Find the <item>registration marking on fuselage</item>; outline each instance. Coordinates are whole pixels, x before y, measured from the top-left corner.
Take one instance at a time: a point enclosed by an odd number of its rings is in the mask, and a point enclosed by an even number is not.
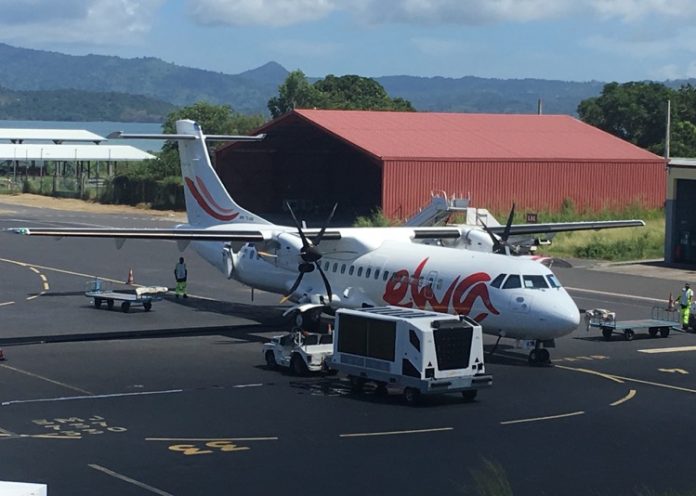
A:
[[[692,345],[690,346],[662,348],[640,349],[636,351],[643,353],[653,354],[662,353],[666,353],[687,352],[696,351],[696,346]]]

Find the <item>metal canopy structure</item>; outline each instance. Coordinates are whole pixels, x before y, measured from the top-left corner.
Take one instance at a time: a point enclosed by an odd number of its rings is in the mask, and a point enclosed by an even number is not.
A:
[[[70,129],[32,129],[10,128],[0,128],[0,140],[6,140],[15,143],[21,143],[25,141],[43,141],[52,142],[57,144],[65,142],[87,142],[100,143],[106,141],[107,139],[99,135],[86,130]]]
[[[24,144],[0,144],[0,161],[8,160],[17,161],[138,161],[152,159],[156,157],[135,147],[127,145],[94,145]]]

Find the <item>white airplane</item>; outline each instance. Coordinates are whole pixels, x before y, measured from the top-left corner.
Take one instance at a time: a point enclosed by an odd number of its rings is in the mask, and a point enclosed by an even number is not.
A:
[[[485,333],[534,343],[528,359],[531,364],[549,362],[548,347],[554,347],[554,339],[573,332],[580,323],[579,309],[549,268],[532,260],[485,251],[455,249],[417,242],[426,239],[463,239],[470,229],[458,227],[328,228],[333,211],[321,229],[302,229],[290,208],[296,226],[276,225],[242,208],[229,195],[211,165],[205,140],[258,140],[264,137],[205,136],[197,123],[189,120],[179,120],[176,135],[120,135],[124,138],[177,139],[183,176],[188,223],[171,229],[65,228],[21,228],[13,230],[24,235],[63,237],[67,236],[116,238],[118,247],[127,239],[159,239],[178,240],[181,250],[190,243],[201,256],[227,276],[251,287],[283,295],[297,304],[292,308],[305,323],[316,320],[321,312],[344,308],[391,305],[469,315],[481,323]],[[493,233],[485,234],[493,241],[498,238]]]

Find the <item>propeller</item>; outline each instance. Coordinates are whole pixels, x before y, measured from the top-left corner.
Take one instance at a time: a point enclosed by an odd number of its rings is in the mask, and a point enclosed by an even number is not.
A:
[[[290,204],[286,202],[287,207],[298,230],[302,243],[302,247],[299,254],[302,260],[298,267],[299,275],[288,292],[281,301],[281,303],[286,301],[298,288],[304,275],[317,269],[324,283],[327,292],[329,305],[332,300],[332,292],[330,284],[318,261],[322,258],[322,254],[317,247],[323,238],[326,228],[331,221],[335,213],[338,203],[334,204],[333,208],[320,230],[313,240],[307,239],[297,218],[294,213]]]
[[[510,247],[507,242],[511,231],[511,228],[514,217],[515,208],[515,204],[513,203],[512,207],[507,220],[503,233],[500,237],[496,236],[482,220],[480,221],[485,231],[491,238],[493,242],[493,252],[500,254],[510,254]]]

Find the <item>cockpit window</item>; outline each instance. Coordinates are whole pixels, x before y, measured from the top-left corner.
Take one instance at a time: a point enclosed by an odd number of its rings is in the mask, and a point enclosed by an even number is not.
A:
[[[491,286],[496,288],[500,288],[501,285],[506,276],[506,274],[500,274],[491,282]]]
[[[508,276],[508,277],[504,284],[503,289],[521,288],[520,276],[515,274]]]
[[[547,288],[549,287],[545,278],[541,275],[523,275],[524,288],[536,289]]]
[[[556,279],[555,275],[551,274],[545,276],[549,283],[552,288],[560,288],[561,286],[557,279]]]

